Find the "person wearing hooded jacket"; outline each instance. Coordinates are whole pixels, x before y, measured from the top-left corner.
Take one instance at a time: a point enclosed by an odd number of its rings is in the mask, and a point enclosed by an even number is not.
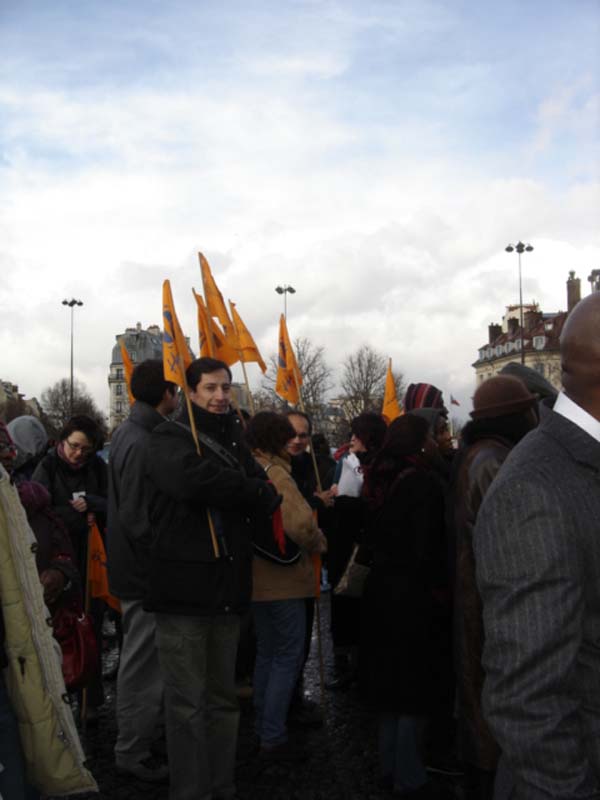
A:
[[[164,422],[155,428],[149,438],[146,464],[149,481],[149,518],[153,535],[145,608],[156,615],[159,661],[165,682],[165,705],[171,800],[203,800],[235,797],[234,769],[239,713],[235,689],[235,666],[241,614],[250,607],[252,576],[252,532],[256,513],[272,514],[281,501],[242,440],[240,418],[230,410],[231,372],[226,363],[209,357],[193,361],[186,372],[193,418],[200,442],[201,456],[196,449],[187,407],[177,422]]]

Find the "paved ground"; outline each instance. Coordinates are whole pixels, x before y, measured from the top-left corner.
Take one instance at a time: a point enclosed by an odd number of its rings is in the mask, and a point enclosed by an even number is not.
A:
[[[321,729],[304,732],[302,737],[310,752],[310,759],[300,766],[286,767],[274,764],[262,770],[253,750],[251,701],[243,701],[238,752],[237,785],[240,800],[376,800],[383,800],[391,795],[378,788],[375,715],[361,701],[355,692],[328,692],[324,699],[325,724]],[[118,775],[114,767],[113,750],[116,733],[114,710],[115,682],[106,682],[107,701],[102,709],[98,727],[88,730],[82,739],[89,765],[100,787],[102,800],[168,800],[167,786],[156,786]],[[308,696],[319,702],[319,675],[316,639],[315,635],[311,657],[305,671],[305,689]],[[329,678],[333,673],[333,656],[328,631],[328,595],[323,595],[321,605],[325,673]],[[460,786],[447,783],[458,799],[461,795]],[[106,666],[114,660],[114,649],[106,652]]]

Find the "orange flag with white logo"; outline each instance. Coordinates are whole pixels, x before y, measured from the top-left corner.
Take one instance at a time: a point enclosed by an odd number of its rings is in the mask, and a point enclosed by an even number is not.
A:
[[[185,390],[187,386],[185,373],[192,360],[190,352],[176,315],[169,280],[165,280],[163,284],[163,371],[165,380],[173,382]]]
[[[89,588],[89,593],[91,597],[103,600],[112,608],[120,612],[121,608],[119,600],[111,594],[109,588],[106,563],[107,559],[103,541],[96,522],[94,522],[89,526],[88,549],[88,573],[87,577]]]
[[[241,360],[246,363],[251,362],[257,362],[263,373],[266,373],[267,369],[266,365],[256,345],[252,336],[242,320],[233,302],[229,300],[231,315],[236,335]]]
[[[302,379],[289,337],[286,322],[283,313],[280,318],[278,357],[278,367],[276,381],[275,391],[277,395],[291,404],[295,405],[299,402],[300,396],[300,392],[299,388],[302,384]]]
[[[404,413],[398,401],[396,391],[396,387],[392,371],[392,361],[390,357],[388,365],[382,411],[382,415],[385,419],[388,425],[395,419]]]
[[[119,337],[120,348],[124,370],[124,374],[127,388],[129,402],[130,406],[134,404],[135,400],[132,394],[130,386],[131,386],[131,378],[133,370],[133,364],[124,343],[123,337]]]

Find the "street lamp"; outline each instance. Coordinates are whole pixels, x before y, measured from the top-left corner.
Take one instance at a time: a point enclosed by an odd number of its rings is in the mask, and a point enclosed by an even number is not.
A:
[[[71,300],[63,300],[61,305],[69,306],[71,310],[71,333],[70,340],[71,338],[70,347],[70,415],[73,416],[74,394],[73,362],[73,331],[74,309],[75,306],[83,306],[83,302],[77,299],[72,298]]]
[[[287,293],[293,294],[297,291],[290,285],[285,284],[282,286],[278,286],[274,289],[279,295],[284,294],[284,316],[287,321]]]
[[[532,252],[534,248],[529,244],[525,244],[520,241],[515,245],[510,244],[505,247],[506,252],[512,253],[516,250],[518,257],[519,294],[520,314],[521,342],[521,364],[525,365],[524,338],[523,300],[522,295],[522,279],[521,258],[522,252]]]

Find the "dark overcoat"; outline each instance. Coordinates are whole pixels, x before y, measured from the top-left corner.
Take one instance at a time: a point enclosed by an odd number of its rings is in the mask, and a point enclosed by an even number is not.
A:
[[[427,469],[406,464],[392,485],[381,508],[368,517],[366,543],[373,550],[373,564],[363,595],[361,651],[362,685],[370,699],[380,711],[419,715],[438,709],[447,702],[449,690],[450,610],[447,593],[446,549],[444,531],[444,510],[443,491],[437,478]]]

